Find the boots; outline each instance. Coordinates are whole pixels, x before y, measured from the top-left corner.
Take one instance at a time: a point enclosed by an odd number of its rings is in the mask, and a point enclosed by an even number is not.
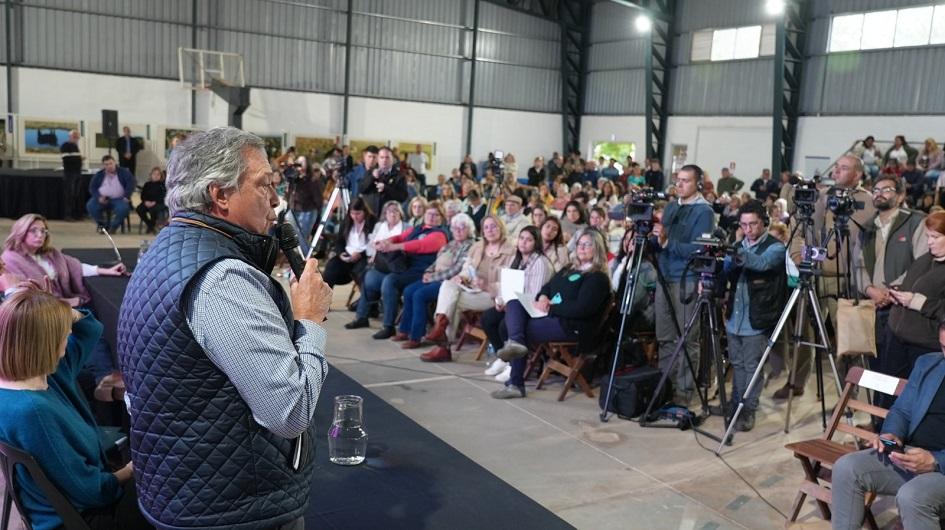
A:
[[[446,332],[449,322],[447,316],[443,314],[437,314],[435,317],[435,322],[433,327],[422,339],[433,342],[441,342],[446,340]]]
[[[425,353],[420,356],[420,359],[425,362],[450,362],[452,361],[450,349],[445,346],[438,346],[429,352]]]

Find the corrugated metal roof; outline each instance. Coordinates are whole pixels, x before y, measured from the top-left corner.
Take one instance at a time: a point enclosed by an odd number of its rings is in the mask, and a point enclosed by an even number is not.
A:
[[[591,33],[591,43],[595,42],[635,38],[640,37],[634,29],[634,20],[639,13],[636,9],[610,2],[596,2],[592,10]]]
[[[588,75],[584,111],[588,114],[623,114],[640,115],[645,113],[645,70],[629,70],[594,72]]]
[[[825,9],[830,13],[861,12],[885,9],[889,9],[919,5],[930,5],[935,0],[821,0],[816,3],[821,5],[817,13],[822,13],[821,9]]]
[[[488,59],[520,65],[554,69],[559,68],[561,57],[559,43],[491,33],[480,32],[477,43],[477,57],[481,59]]]
[[[670,93],[670,112],[677,115],[752,115],[767,114],[771,112],[773,97],[773,60],[769,59],[734,61],[681,66],[674,70]]]
[[[707,28],[728,28],[749,25],[760,25],[771,21],[771,17],[765,13],[764,0],[679,0],[677,6],[676,31],[682,33]]]
[[[560,40],[560,28],[553,22],[506,8],[489,2],[480,2],[480,19],[479,24],[480,28],[495,30],[522,36],[545,40],[556,41]],[[472,21],[470,17],[470,27]]]
[[[465,30],[458,28],[419,24],[407,21],[380,18],[355,14],[353,18],[352,44],[363,45],[405,52],[413,52],[443,55],[462,55]],[[342,43],[344,29],[342,27]]]
[[[352,93],[356,95],[438,102],[455,103],[460,100],[465,85],[462,81],[461,60],[381,50],[361,48],[353,48],[352,53]]]
[[[439,0],[435,1],[421,0],[354,0],[353,8],[356,12],[381,14],[417,20],[433,21],[446,24],[459,25],[464,25],[463,10],[463,3],[459,0]]]

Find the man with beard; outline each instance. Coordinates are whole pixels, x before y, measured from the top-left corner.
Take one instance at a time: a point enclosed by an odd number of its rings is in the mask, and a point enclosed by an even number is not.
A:
[[[894,176],[883,176],[874,185],[872,190],[873,204],[877,211],[872,220],[864,225],[861,240],[861,260],[857,267],[858,283],[862,292],[872,300],[876,308],[876,331],[877,357],[870,362],[870,369],[891,375],[898,373],[902,363],[909,363],[908,359],[900,359],[886,352],[884,339],[891,301],[889,294],[890,286],[897,282],[917,258],[928,252],[927,237],[924,221],[925,214],[900,207],[905,197],[905,189],[902,180]],[[878,392],[873,394],[875,404],[888,409],[895,398]]]

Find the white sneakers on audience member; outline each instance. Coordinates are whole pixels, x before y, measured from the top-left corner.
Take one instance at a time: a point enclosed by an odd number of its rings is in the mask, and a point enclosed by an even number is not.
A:
[[[502,372],[495,376],[495,380],[501,383],[505,383],[510,379],[511,373],[511,365],[507,363],[507,365]]]
[[[500,359],[496,358],[493,362],[484,372],[485,375],[493,376],[497,375],[503,371],[510,364]]]

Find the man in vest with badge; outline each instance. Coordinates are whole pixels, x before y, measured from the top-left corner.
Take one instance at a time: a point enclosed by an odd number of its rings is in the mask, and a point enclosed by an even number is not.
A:
[[[862,252],[854,253],[862,257],[857,264],[858,284],[862,294],[870,298],[876,307],[876,335],[877,355],[870,363],[870,368],[881,373],[906,378],[912,366],[907,357],[898,358],[885,352],[885,335],[891,304],[889,289],[898,282],[915,260],[929,251],[923,213],[901,207],[905,198],[905,188],[902,180],[893,175],[883,175],[872,187],[873,204],[877,214],[863,228],[859,244]],[[888,409],[896,398],[880,392],[874,392],[874,404]]]
[[[729,313],[726,326],[729,359],[733,368],[732,411],[744,396],[748,384],[757,368],[767,344],[768,336],[776,325],[787,300],[787,277],[785,263],[786,247],[767,231],[770,219],[761,201],[753,200],[739,208],[739,228],[744,237],[735,243],[736,255],[726,258],[725,269],[730,281]],[[745,406],[735,426],[738,431],[749,431],[754,427],[755,417],[763,384],[756,384],[751,393],[744,402]]]
[[[270,235],[278,202],[271,168],[261,138],[235,128],[225,127],[194,133],[174,149],[167,166],[167,205],[173,217],[136,266],[121,306],[118,328],[119,354],[131,420],[130,440],[140,508],[150,523],[161,529],[303,529],[314,468],[313,415],[328,368],[324,355],[326,331],[321,325],[329,309],[332,291],[321,279],[315,259],[307,262],[299,280],[291,282],[289,295],[271,276],[279,247]]]

